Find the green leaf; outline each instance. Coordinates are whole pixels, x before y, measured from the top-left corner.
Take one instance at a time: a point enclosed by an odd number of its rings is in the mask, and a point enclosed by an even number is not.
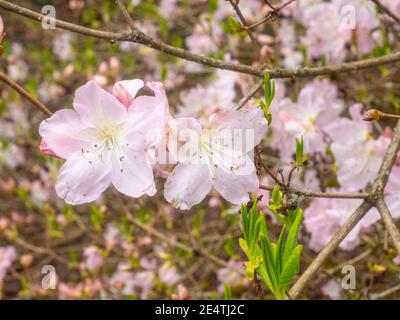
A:
[[[297,245],[293,251],[291,255],[287,261],[284,265],[281,273],[279,279],[279,286],[281,291],[284,292],[288,288],[292,281],[295,275],[299,272],[300,268],[300,260],[302,249],[302,245]]]
[[[286,232],[286,225],[283,225],[283,227],[280,233],[277,244],[276,249],[275,258],[275,262],[278,272],[279,273],[280,273],[282,269],[283,251],[284,247],[283,245],[284,239]]]
[[[232,17],[231,15],[228,19],[228,24],[229,28],[232,32],[237,33],[243,31],[243,27],[240,22],[239,22]]]
[[[272,115],[269,110],[269,108],[275,95],[275,85],[274,81],[272,81],[271,82],[269,73],[264,73],[264,96],[265,100],[263,104],[260,104],[261,107],[264,113],[264,117],[266,118],[268,125],[270,125],[272,121]]]
[[[303,213],[301,209],[298,209],[298,211],[295,219],[289,231],[285,246],[282,265],[284,266],[285,265],[292,254],[294,248],[296,243],[298,234],[299,232],[302,219]]]
[[[273,293],[275,294],[275,293],[279,287],[279,282],[278,275],[274,262],[274,258],[272,246],[270,241],[268,235],[262,235],[261,238],[261,247],[263,256],[263,260],[265,268],[273,286],[274,287],[270,288]]]
[[[304,162],[308,160],[309,156],[308,154],[304,155],[304,144],[303,137],[302,135],[300,139],[296,138],[296,154],[295,167],[297,168],[301,167],[304,163]]]
[[[228,284],[224,284],[224,300],[232,300],[232,292],[231,288]]]
[[[276,185],[273,190],[271,195],[271,199],[274,205],[280,205],[282,200],[282,191],[281,193],[279,185]]]

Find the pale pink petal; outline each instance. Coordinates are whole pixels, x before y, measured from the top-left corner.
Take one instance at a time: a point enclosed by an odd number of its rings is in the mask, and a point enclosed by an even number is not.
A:
[[[112,92],[113,96],[115,96],[128,110],[130,106],[131,106],[132,102],[136,95],[139,90],[144,87],[144,83],[142,80],[138,79],[134,79],[132,80],[125,80],[115,83]]]
[[[169,155],[171,161],[184,161],[185,159],[181,156],[183,152],[182,151],[186,144],[190,143],[197,144],[197,146],[202,133],[202,128],[199,122],[194,118],[180,118],[176,119],[173,119],[168,122],[168,142],[167,147]],[[184,156],[187,157],[186,153]]]
[[[53,151],[58,156],[65,159],[75,152],[76,152],[88,146],[89,142],[86,136],[81,133],[85,130],[85,126],[82,122],[77,112],[70,109],[64,109],[56,112],[49,118],[41,122],[39,129],[39,133],[46,143],[47,147]]]
[[[80,116],[82,121],[87,125],[95,127],[112,123],[120,123],[126,118],[127,112],[126,108],[111,94],[100,87],[93,81],[88,81],[87,83],[76,90],[73,106]]]
[[[134,100],[128,112],[128,117],[125,122],[129,125],[125,126],[123,134],[125,136],[130,148],[134,150],[141,150],[146,149],[160,142],[165,132],[166,122],[165,109],[161,100],[155,97],[149,96],[140,96]]]
[[[137,198],[145,194],[153,196],[156,192],[152,168],[148,161],[148,160],[144,151],[134,151],[127,148],[123,148],[120,153],[116,154],[113,158],[112,169],[112,183],[118,191],[132,197]]]
[[[50,156],[57,157],[57,156],[54,151],[50,148],[49,148],[44,139],[41,139],[41,141],[39,147],[40,151]]]
[[[167,201],[176,207],[183,210],[188,210],[193,206],[201,202],[206,196],[210,192],[212,184],[209,173],[209,170],[207,166],[202,164],[178,164],[168,178],[165,185],[164,195]]]
[[[254,146],[258,145],[264,137],[267,129],[267,123],[262,111],[263,110],[251,106],[241,109],[237,111],[233,110],[225,110],[217,113],[211,117],[211,128],[221,130],[227,129],[232,130],[234,139],[240,139],[243,141],[243,151],[248,152],[254,148]],[[234,142],[238,144],[237,140]]]
[[[169,105],[167,97],[165,91],[161,82],[147,82],[146,85],[148,87],[154,92],[155,97],[159,98],[163,103],[165,109],[165,113],[166,117],[168,116],[169,112]]]
[[[213,185],[223,198],[234,204],[241,204],[249,201],[249,193],[258,191],[259,187],[259,181],[254,164],[248,156],[244,155],[240,160],[240,164],[239,166],[227,168],[222,166],[218,166],[213,170],[214,180]]]
[[[107,188],[111,182],[110,165],[99,157],[89,160],[80,152],[76,152],[70,157],[68,159],[61,168],[56,184],[56,193],[66,202],[70,204],[76,205],[91,202],[97,200],[100,196]]]
[[[3,38],[4,30],[4,26],[3,21],[0,15],[0,43],[2,42]]]

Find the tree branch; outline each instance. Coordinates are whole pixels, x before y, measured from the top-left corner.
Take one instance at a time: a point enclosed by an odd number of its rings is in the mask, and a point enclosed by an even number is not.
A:
[[[263,77],[264,71],[258,68],[246,65],[233,63],[196,54],[183,49],[174,47],[156,39],[151,38],[138,29],[130,33],[121,33],[102,31],[85,27],[57,19],[55,21],[57,27],[84,35],[106,40],[113,42],[122,41],[128,41],[141,44],[170,55],[212,67],[222,69]],[[400,61],[400,51],[399,52],[376,58],[372,58],[340,64],[321,67],[293,69],[281,69],[267,70],[271,78],[311,77],[346,72],[351,72],[393,63]],[[0,7],[4,9],[40,22],[45,17],[41,14],[4,0],[0,0]]]
[[[341,242],[364,216],[381,199],[398,152],[400,147],[400,122],[399,120],[394,131],[393,138],[386,152],[380,168],[371,188],[371,194],[374,198],[366,200],[360,205],[346,222],[333,237],[326,247],[322,250],[301,276],[290,290],[289,295],[294,299],[296,299],[311,280],[316,272],[320,269],[328,258],[334,251],[338,247]]]
[[[47,116],[49,117],[53,114],[52,113],[47,107],[34,97],[30,94],[23,88],[10,78],[4,73],[0,71],[0,80],[2,81],[28,100],[43,113]]]
[[[390,9],[380,2],[380,0],[370,0],[374,2],[379,9],[390,17],[394,20],[399,24],[400,24],[400,18],[391,11]]]
[[[385,226],[388,231],[394,245],[399,253],[400,255],[400,233],[395,223],[394,222],[390,212],[384,200],[380,199],[376,201],[377,208],[381,216]]]
[[[323,198],[344,199],[369,199],[372,195],[368,193],[328,193],[324,192],[306,191],[302,191],[297,189],[291,188],[290,188],[286,190],[288,193],[295,194],[301,196],[308,197]],[[271,191],[273,190],[273,188],[268,186],[262,185],[260,185],[260,189]]]

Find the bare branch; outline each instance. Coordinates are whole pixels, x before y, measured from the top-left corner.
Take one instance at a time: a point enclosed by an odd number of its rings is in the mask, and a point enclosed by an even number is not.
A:
[[[360,205],[346,222],[333,237],[326,247],[322,250],[301,276],[290,290],[289,293],[292,298],[296,299],[311,280],[316,272],[322,267],[325,262],[338,246],[341,242],[351,231],[355,226],[371,208],[375,205],[375,201],[379,201],[383,195],[383,193],[400,147],[400,121],[398,121],[394,133],[393,138],[386,152],[380,168],[375,180],[372,185],[371,194],[376,198],[366,200]]]
[[[344,199],[369,199],[372,195],[368,193],[328,193],[324,192],[308,191],[303,191],[296,189],[292,188],[288,188],[286,192],[294,194],[301,196],[308,197],[323,198]],[[260,185],[260,189],[271,191],[273,190],[273,187],[266,186],[264,185]]]
[[[140,31],[136,31],[129,33],[119,33],[96,30],[60,20],[55,18],[56,26],[60,28],[84,35],[106,40],[113,42],[120,41],[128,41],[138,43],[170,55],[212,67],[222,69],[263,77],[264,71],[258,68],[242,64],[233,63],[196,54],[183,49],[174,47],[156,39],[150,37]],[[372,58],[346,63],[321,67],[292,69],[281,69],[267,70],[271,78],[311,77],[346,72],[351,72],[393,63],[400,61],[400,51],[399,52],[376,58]],[[4,9],[40,22],[45,17],[41,14],[4,0],[0,0],[0,7]]]
[[[7,84],[9,86],[22,96],[24,97],[37,107],[44,114],[49,117],[52,115],[52,112],[43,104],[29,93],[23,88],[10,78],[4,73],[0,71],[0,80]]]
[[[228,0],[232,6],[240,20],[243,26],[250,38],[254,46],[258,49],[260,48],[260,44],[259,43],[253,34],[251,30],[252,29],[247,28],[247,24],[246,20],[239,7],[238,4],[237,0]]]
[[[391,11],[390,9],[380,2],[380,0],[370,0],[374,2],[379,9],[390,17],[394,20],[399,24],[400,24],[400,18]]]
[[[380,199],[376,201],[377,208],[381,216],[386,228],[388,231],[394,245],[399,253],[400,253],[400,233],[395,223],[394,222],[390,212],[384,200]]]

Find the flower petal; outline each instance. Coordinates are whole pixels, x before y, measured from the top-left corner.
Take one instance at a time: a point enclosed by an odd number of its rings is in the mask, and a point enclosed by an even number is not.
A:
[[[148,160],[144,151],[134,151],[127,148],[124,148],[121,152],[113,156],[112,175],[112,183],[118,191],[132,197],[137,198],[145,194],[153,196],[156,192],[152,168]]]
[[[144,87],[144,83],[142,80],[138,79],[135,79],[131,80],[126,80],[120,81],[115,83],[112,92],[113,96],[115,96],[128,110],[132,103],[132,102],[136,95],[139,90]]]
[[[67,109],[56,111],[50,118],[49,118],[41,122],[39,129],[39,134],[44,140],[48,148],[54,152],[58,156],[65,159],[74,153],[89,145],[89,138],[82,134],[82,131],[85,130],[85,126],[82,122],[78,114],[75,110]]]
[[[212,184],[210,177],[208,166],[201,164],[178,164],[168,178],[165,185],[164,195],[166,200],[176,207],[183,210],[188,210],[193,206],[201,202],[211,190]]]
[[[254,164],[248,156],[244,155],[243,157],[235,159],[237,164],[236,167],[232,167],[228,170],[223,166],[218,166],[213,170],[214,176],[214,187],[220,194],[224,198],[230,202],[238,205],[249,201],[249,193],[258,191],[259,185],[259,181]]]
[[[158,98],[150,96],[140,96],[134,100],[128,112],[128,118],[126,119],[126,123],[123,134],[130,148],[134,150],[141,150],[146,149],[160,142],[164,134],[166,125],[166,120],[165,109],[161,100]]]
[[[110,184],[111,180],[110,168],[109,163],[102,161],[99,156],[92,161],[87,158],[80,152],[76,152],[67,160],[61,168],[56,184],[56,193],[68,203],[75,205],[91,202],[97,200]]]
[[[240,143],[239,139],[242,139],[243,145],[242,150],[247,153],[252,150],[255,146],[259,144],[264,137],[267,129],[266,121],[263,114],[262,110],[254,107],[249,107],[238,110],[225,110],[217,113],[211,117],[211,128],[220,130],[228,129],[233,131],[234,142],[236,145]]]
[[[122,122],[126,117],[127,112],[125,107],[111,94],[100,87],[93,81],[88,81],[87,83],[76,90],[73,106],[80,116],[82,121],[89,126],[96,127],[112,123],[114,124]]]

